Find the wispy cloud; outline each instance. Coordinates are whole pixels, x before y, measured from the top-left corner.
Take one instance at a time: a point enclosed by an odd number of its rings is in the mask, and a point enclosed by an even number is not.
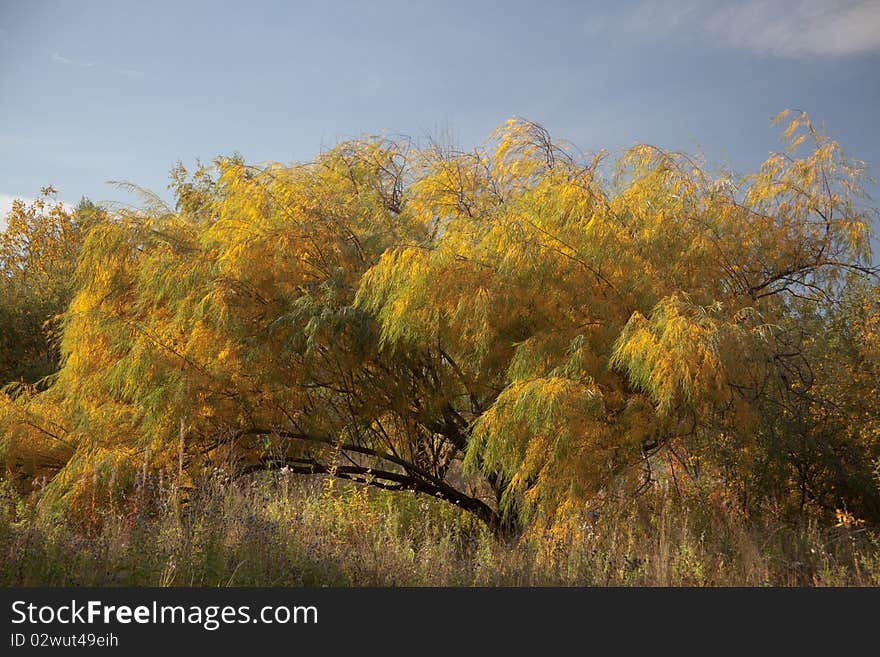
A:
[[[152,78],[152,75],[146,72],[135,69],[125,68],[114,68],[110,69],[115,73],[126,77],[137,78]]]
[[[69,58],[55,51],[51,56],[51,60],[55,63],[66,66],[71,66],[85,68],[93,68],[97,66],[94,62],[85,62]],[[140,70],[129,68],[121,68],[100,66],[100,68],[125,77],[146,79],[153,77],[148,73]]]
[[[880,52],[880,0],[747,0],[743,2],[728,2],[724,0],[673,0],[666,2],[640,1],[616,12],[601,15],[590,22],[589,31],[631,41],[680,45],[699,45],[741,50],[757,54],[789,58],[811,56],[835,57]]]
[[[51,60],[56,63],[68,66],[74,66],[86,68],[90,68],[94,66],[94,63],[90,63],[74,60],[64,56],[57,52],[54,52],[51,57]]]

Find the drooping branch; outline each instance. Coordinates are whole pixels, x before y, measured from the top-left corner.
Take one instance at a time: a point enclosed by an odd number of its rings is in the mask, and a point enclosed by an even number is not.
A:
[[[480,499],[467,495],[443,482],[435,483],[417,476],[367,466],[353,465],[332,465],[320,462],[312,458],[278,457],[265,456],[256,463],[243,467],[240,472],[246,474],[267,470],[277,470],[285,468],[294,473],[306,475],[325,474],[385,490],[400,491],[408,490],[438,498],[455,505],[476,516],[495,532],[502,527],[501,515]]]
[[[286,439],[332,446],[344,452],[372,457],[400,467],[403,472],[356,464],[338,465],[323,463],[311,457],[307,458],[269,455],[263,457],[256,463],[245,466],[240,472],[245,474],[268,469],[279,469],[285,467],[298,474],[326,474],[387,490],[408,490],[432,496],[449,502],[477,516],[494,532],[502,526],[501,514],[478,498],[466,494],[415,464],[394,454],[360,445],[340,442],[327,437],[300,432],[262,428],[250,428],[236,432],[235,437],[250,435],[268,435]]]

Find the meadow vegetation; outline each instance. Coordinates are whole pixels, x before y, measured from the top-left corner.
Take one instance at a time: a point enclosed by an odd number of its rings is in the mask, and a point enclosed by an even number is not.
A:
[[[162,491],[158,480],[129,500],[96,507],[86,523],[42,518],[31,506],[5,494],[0,524],[0,586],[736,586],[880,586],[880,532],[847,520],[826,527],[814,519],[781,519],[770,510],[752,519],[703,490],[686,493],[660,486],[616,509],[570,517],[553,527],[532,527],[517,538],[498,538],[470,514],[424,495],[391,493],[318,478],[303,479],[286,473],[268,473],[232,483],[219,473],[194,492],[189,502],[180,505],[173,487]]]

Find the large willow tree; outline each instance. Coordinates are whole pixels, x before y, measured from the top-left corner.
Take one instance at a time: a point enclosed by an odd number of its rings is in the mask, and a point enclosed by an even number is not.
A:
[[[183,468],[190,477],[219,464],[241,473],[282,466],[300,474],[323,473],[392,490],[414,490],[455,503],[500,530],[510,519],[598,501],[615,492],[638,490],[676,463],[688,473],[738,490],[745,500],[771,495],[819,508],[847,507],[880,517],[871,469],[880,452],[880,422],[877,415],[878,311],[869,250],[870,209],[859,194],[862,168],[845,160],[838,147],[800,114],[789,116],[785,152],[772,155],[754,175],[710,174],[694,158],[641,144],[614,161],[584,158],[531,122],[509,121],[473,153],[373,138],[343,143],[306,165],[250,167],[234,157],[193,173],[174,171],[175,208],[151,197],[143,210],[102,222],[89,232],[78,263],[76,295],[64,319],[62,367],[47,390],[6,396],[0,422],[7,470],[17,477],[52,476],[44,501],[74,506],[130,482],[137,468]]]

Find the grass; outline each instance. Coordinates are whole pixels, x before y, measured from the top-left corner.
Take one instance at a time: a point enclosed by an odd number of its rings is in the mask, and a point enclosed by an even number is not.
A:
[[[0,514],[0,586],[345,586],[821,586],[880,585],[880,532],[864,527],[822,527],[814,522],[787,523],[777,519],[756,521],[702,498],[683,499],[660,487],[632,502],[591,517],[570,515],[565,522],[540,530],[533,528],[517,539],[499,540],[468,515],[451,506],[422,496],[369,490],[326,479],[305,479],[281,473],[267,474],[249,480],[227,481],[221,475],[201,484],[182,505],[173,490],[145,492],[97,512],[85,524],[58,517],[52,520],[4,489]]]

